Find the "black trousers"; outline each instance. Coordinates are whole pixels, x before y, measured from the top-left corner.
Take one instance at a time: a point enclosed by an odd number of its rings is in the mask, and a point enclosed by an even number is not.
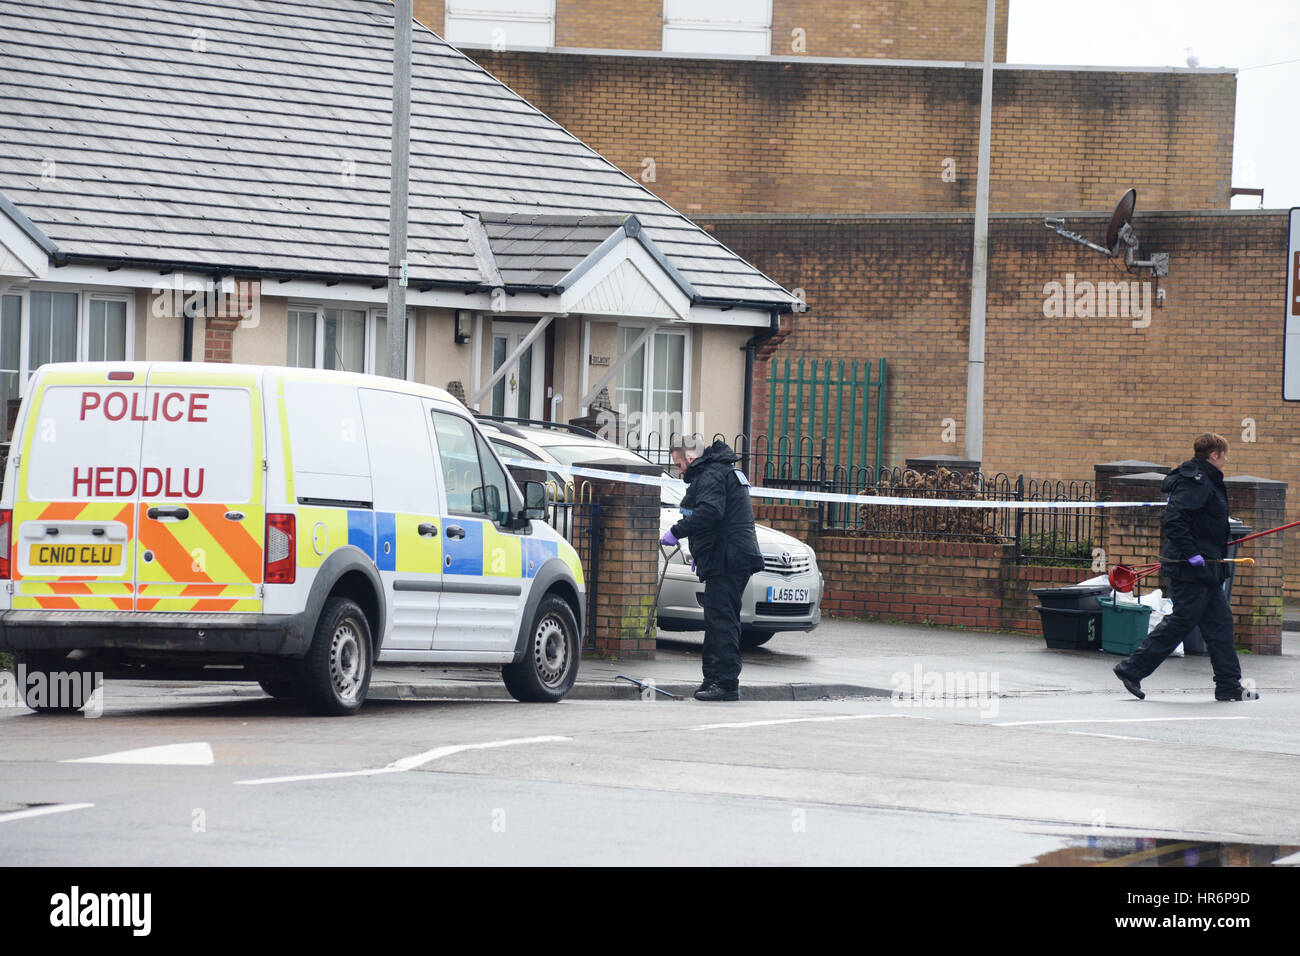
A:
[[[1220,585],[1208,582],[1172,581],[1169,589],[1174,611],[1157,625],[1133,654],[1121,663],[1121,669],[1136,680],[1142,680],[1155,670],[1181,641],[1199,624],[1211,662],[1215,684],[1232,690],[1240,685],[1241,673],[1239,661],[1233,643],[1233,622],[1228,600]]]
[[[740,645],[740,612],[744,590],[751,575],[745,574],[726,574],[708,578],[705,582],[703,607],[705,624],[705,633],[702,655],[702,669],[705,682],[718,684],[730,690],[737,687],[742,664]]]

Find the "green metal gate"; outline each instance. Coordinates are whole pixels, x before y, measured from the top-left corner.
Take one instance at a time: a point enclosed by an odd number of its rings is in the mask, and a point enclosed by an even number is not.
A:
[[[793,367],[791,358],[770,361],[768,383],[768,435],[770,454],[778,458],[783,448],[792,450],[804,447],[823,449],[827,478],[840,469],[862,471],[869,467],[879,475],[883,453],[883,416],[886,376],[886,361],[882,356],[874,369],[871,360],[854,361],[847,366],[844,360],[799,359]]]

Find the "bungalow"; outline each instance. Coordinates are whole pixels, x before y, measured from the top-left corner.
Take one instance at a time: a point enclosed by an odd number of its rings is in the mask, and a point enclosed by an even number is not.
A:
[[[32,370],[49,361],[118,359],[184,359],[331,368],[384,374],[392,74],[393,6],[385,0],[241,0],[232,4],[198,0],[0,1],[0,361],[1,441]],[[407,378],[462,390],[468,404],[498,414],[563,421],[585,415],[602,389],[627,416],[661,428],[733,434],[745,430],[751,348],[796,306],[797,299],[418,23],[414,26],[406,343]]]

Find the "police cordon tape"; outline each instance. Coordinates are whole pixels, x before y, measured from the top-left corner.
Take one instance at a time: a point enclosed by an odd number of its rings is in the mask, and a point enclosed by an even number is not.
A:
[[[816,502],[950,508],[1046,510],[1053,509],[1115,508],[1138,508],[1163,507],[1165,502],[1036,501],[894,497],[778,489],[749,485],[751,497]],[[540,461],[504,457],[500,459],[506,466],[621,482],[673,488],[683,492],[686,486],[682,480],[664,476],[639,475],[582,466],[568,466]]]

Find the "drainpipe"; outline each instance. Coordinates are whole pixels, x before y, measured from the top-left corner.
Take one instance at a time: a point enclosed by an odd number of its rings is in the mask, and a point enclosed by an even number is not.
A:
[[[750,455],[752,443],[751,431],[752,427],[753,377],[757,347],[775,336],[779,330],[780,320],[780,312],[772,311],[770,319],[770,327],[750,338],[743,347],[745,354],[745,385],[742,420],[743,433],[746,437],[747,446],[743,460],[745,473],[748,477]]]

